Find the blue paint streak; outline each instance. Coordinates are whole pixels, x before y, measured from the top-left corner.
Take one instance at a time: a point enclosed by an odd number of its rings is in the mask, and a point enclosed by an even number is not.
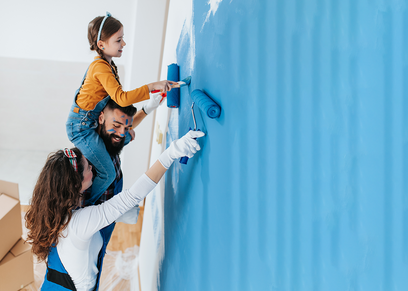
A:
[[[403,195],[403,199],[402,206],[403,204],[402,242],[401,240],[403,263],[408,266],[408,248],[406,247],[408,244],[408,195]],[[408,114],[406,114],[406,108],[408,108],[408,98],[403,98],[403,105],[401,108],[401,113],[403,117],[403,129],[402,136],[404,141],[408,140]],[[403,14],[403,32],[402,37],[403,43],[403,47],[408,48],[408,10],[406,9]],[[405,142],[403,146],[402,160],[403,162],[402,177],[408,177],[408,143]],[[402,87],[402,96],[408,96],[408,82],[403,82]],[[408,179],[403,179],[402,190],[403,193],[408,193]],[[403,68],[402,77],[403,80],[408,80],[408,66],[405,65]]]
[[[322,166],[321,155],[321,115],[322,109],[321,101],[322,89],[321,82],[323,78],[322,73],[322,49],[323,45],[322,36],[322,26],[325,7],[323,1],[318,1],[316,5],[317,10],[313,19],[312,36],[312,54],[311,58],[312,66],[312,105],[311,112],[312,119],[311,156],[311,173],[312,183],[310,196],[311,200],[311,213],[312,217],[311,236],[311,257],[310,264],[312,279],[312,289],[320,290],[319,278],[321,277],[321,225],[320,221],[321,205],[321,170]]]
[[[116,130],[112,129],[110,129],[106,131],[109,132],[116,133]]]
[[[393,61],[392,57],[393,49],[393,38],[392,33],[393,29],[392,25],[393,19],[392,11],[389,10],[384,12],[382,16],[384,22],[383,43],[384,48],[383,59],[383,66],[384,90],[383,94],[384,114],[384,144],[383,150],[384,166],[383,170],[384,180],[384,206],[383,204],[384,222],[383,226],[384,230],[384,239],[383,252],[384,258],[383,271],[384,281],[382,286],[382,290],[394,290],[393,285],[393,243],[392,239],[393,233],[393,214],[392,205],[394,193],[393,178],[393,157],[392,153],[393,149],[393,136],[391,135],[393,125],[392,98],[389,97],[393,95]]]
[[[277,178],[275,199],[276,227],[276,250],[275,271],[274,275],[276,282],[276,287],[281,290],[287,289],[287,269],[286,250],[287,242],[285,209],[286,205],[287,189],[285,181],[287,164],[286,160],[286,151],[287,147],[286,140],[286,135],[287,131],[285,129],[287,126],[285,121],[286,113],[286,86],[285,78],[286,74],[286,70],[285,61],[287,48],[285,47],[287,34],[284,20],[286,9],[284,1],[277,1],[276,18],[279,24],[276,27],[277,40],[276,38],[277,52],[277,61],[276,65],[277,75],[276,93],[277,97],[277,103],[274,109],[276,118],[276,132],[275,147],[277,160],[276,161],[276,170]]]
[[[291,149],[291,166],[290,173],[292,184],[290,196],[291,218],[290,226],[291,228],[291,244],[290,246],[291,258],[289,286],[290,290],[299,290],[300,284],[300,237],[301,221],[300,219],[302,215],[300,205],[301,194],[300,187],[301,174],[300,169],[301,165],[300,152],[301,143],[300,136],[300,104],[302,95],[299,86],[295,85],[302,83],[300,77],[302,66],[302,62],[300,62],[301,33],[302,21],[302,16],[301,12],[303,7],[302,1],[298,1],[295,9],[296,27],[295,31],[292,35],[291,42],[291,81],[292,83],[290,95],[291,93],[291,121],[292,129],[290,137]]]

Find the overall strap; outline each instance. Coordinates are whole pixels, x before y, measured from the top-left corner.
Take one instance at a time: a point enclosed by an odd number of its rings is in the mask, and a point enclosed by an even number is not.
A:
[[[56,247],[51,247],[50,252],[48,256],[47,268],[46,281],[53,283],[58,285],[59,287],[54,286],[54,287],[49,286],[44,281],[43,289],[47,290],[48,286],[52,290],[52,289],[57,290],[69,290],[76,291],[75,284],[70,276],[67,272],[60,259]]]
[[[103,244],[98,256],[97,267],[99,271],[96,282],[95,287],[93,290],[96,291],[99,289],[100,278],[102,271],[103,261],[106,253],[106,249],[109,242],[116,223],[115,222],[105,227],[100,230],[100,234],[102,238],[103,242]]]
[[[84,83],[86,76],[90,66],[93,62],[98,60],[102,58],[98,58],[94,60],[88,67],[83,77],[81,85],[79,89],[78,88],[78,92],[82,87]]]
[[[75,96],[75,101],[76,99],[76,98],[80,91],[83,85],[87,75],[87,73],[91,64],[95,61],[102,59],[103,58],[98,58],[94,60],[88,67],[83,77],[81,85],[77,90]],[[116,76],[116,75],[112,67],[111,66],[112,74],[113,72],[114,76]],[[119,81],[116,77],[115,78],[119,84],[120,86],[120,82]]]
[[[120,193],[121,191],[122,193],[123,187],[123,177],[118,181],[115,180],[114,183],[115,183],[114,190],[114,195],[116,195]]]

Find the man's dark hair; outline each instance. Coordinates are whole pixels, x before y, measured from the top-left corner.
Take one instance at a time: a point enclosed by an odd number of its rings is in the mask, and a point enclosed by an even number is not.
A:
[[[133,117],[136,113],[137,109],[132,105],[131,105],[124,107],[119,106],[118,104],[111,99],[110,99],[107,104],[105,108],[106,108],[111,110],[118,109],[125,114],[131,117]]]

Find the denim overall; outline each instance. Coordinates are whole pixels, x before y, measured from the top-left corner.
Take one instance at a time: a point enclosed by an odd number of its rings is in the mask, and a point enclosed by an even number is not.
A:
[[[41,290],[44,291],[49,291],[53,290],[57,291],[76,290],[75,286],[71,278],[67,272],[61,261],[57,251],[57,247],[51,247],[47,262],[47,268],[43,284],[42,283]],[[106,248],[110,240],[113,231],[115,226],[115,222],[114,222],[99,231],[103,240],[103,244],[98,256],[97,267],[99,271],[97,277],[96,285],[95,286],[94,291],[97,291],[99,287],[100,277],[102,270],[103,260],[106,253]],[[123,179],[115,184],[114,194],[116,195],[122,191],[123,185]]]
[[[91,197],[87,202],[88,205],[95,203],[111,184],[115,180],[116,174],[110,155],[107,151],[103,140],[96,131],[98,124],[99,115],[105,107],[110,98],[110,95],[98,102],[94,109],[87,111],[80,108],[76,103],[77,96],[82,86],[76,91],[75,96],[66,124],[66,129],[69,140],[79,149],[96,170],[97,174],[93,180]],[[129,143],[131,139],[129,132],[126,132],[125,145]],[[87,74],[88,68],[83,78],[82,83],[83,84]]]

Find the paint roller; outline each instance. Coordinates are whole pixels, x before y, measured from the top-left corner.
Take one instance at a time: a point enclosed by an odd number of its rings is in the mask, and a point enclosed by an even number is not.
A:
[[[168,64],[167,80],[174,81],[172,82],[177,82],[177,84],[172,85],[172,90],[166,93],[161,93],[162,99],[166,97],[167,94],[167,107],[172,108],[178,108],[180,103],[180,87],[186,86],[190,85],[191,81],[191,77],[190,76],[180,81],[179,78],[179,66],[174,63],[169,65]],[[160,92],[160,90],[155,90],[150,93],[156,93]]]
[[[169,80],[178,83],[172,86],[172,91],[167,92],[167,106],[170,108],[179,108],[180,102],[180,87],[190,85],[191,81],[191,77],[188,77],[180,81],[179,80],[179,66],[174,63],[169,65],[168,64],[167,80]],[[196,130],[196,125],[194,113],[194,109],[193,108],[195,104],[210,118],[214,119],[219,117],[221,113],[221,109],[219,105],[214,102],[209,96],[202,91],[196,88],[191,94],[191,98],[193,99],[193,103],[191,109],[195,127],[194,130]],[[183,157],[180,159],[180,163],[186,164],[188,160],[188,157]],[[162,93],[162,98],[166,97],[166,93]],[[154,93],[159,92],[159,89],[151,92]]]
[[[169,65],[168,64],[167,80],[169,80],[178,83],[172,86],[172,91],[167,92],[167,106],[170,108],[178,108],[180,103],[180,87],[190,85],[191,81],[191,77],[188,77],[180,81],[179,80],[179,66],[174,63]],[[221,112],[220,106],[215,103],[209,96],[202,91],[197,89],[191,93],[191,97],[198,107],[209,117],[213,119],[219,117]],[[155,91],[158,92],[158,90]]]
[[[202,91],[198,89],[196,89],[191,93],[191,97],[193,101],[191,109],[195,128],[193,129],[196,130],[196,123],[193,108],[195,103],[209,118],[210,118],[214,119],[219,117],[221,113],[221,109],[219,105],[214,102],[209,96]],[[185,164],[187,164],[187,162],[189,158],[187,156],[180,158],[180,163]]]
[[[198,89],[195,89],[191,94],[192,101],[193,100],[196,104],[208,117],[213,119],[219,117],[221,113],[221,107],[217,104],[206,94],[202,91]]]

